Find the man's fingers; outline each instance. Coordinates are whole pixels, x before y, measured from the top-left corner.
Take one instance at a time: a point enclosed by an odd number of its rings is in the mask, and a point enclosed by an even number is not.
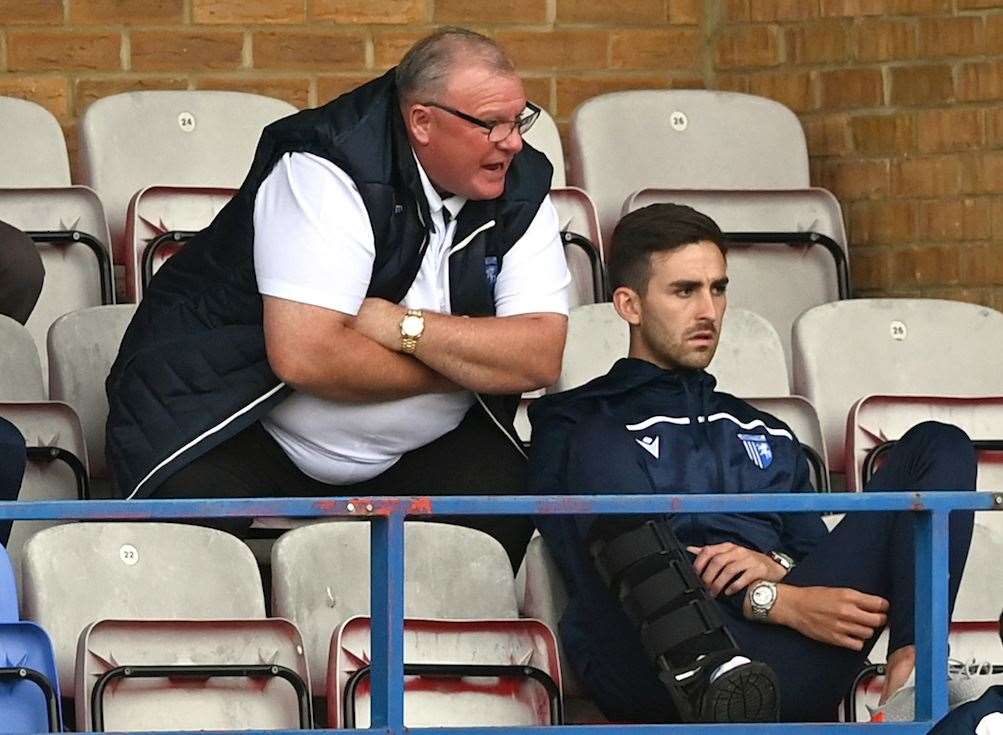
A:
[[[724,591],[726,595],[733,595],[749,586],[757,577],[753,570],[747,569],[733,581],[731,583]]]
[[[723,566],[712,583],[708,583],[708,587],[715,596],[721,593],[729,583],[735,581],[738,576],[751,570],[754,565],[754,560],[747,557],[740,557],[731,561]]]
[[[700,575],[708,563],[719,554],[727,550],[732,544],[717,544],[701,547],[693,563],[694,568]],[[691,550],[699,547],[690,547]]]
[[[870,639],[874,634],[874,630],[873,628],[855,623],[846,623],[843,627],[843,632],[850,636],[863,642]]]
[[[887,599],[877,596],[855,591],[855,595],[853,601],[858,607],[869,612],[882,613],[887,612],[890,606]]]

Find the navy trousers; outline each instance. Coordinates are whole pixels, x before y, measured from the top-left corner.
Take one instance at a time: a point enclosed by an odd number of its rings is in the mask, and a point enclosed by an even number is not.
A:
[[[848,514],[820,545],[789,573],[784,582],[799,586],[847,587],[889,599],[889,652],[914,642],[914,556],[913,515],[908,513],[861,512]],[[770,664],[779,678],[781,698],[781,721],[832,721],[836,716],[838,705],[873,646],[874,639],[859,652],[814,641],[787,627],[750,621],[738,616],[729,606],[719,605],[730,630],[748,657]],[[976,456],[967,434],[952,426],[927,421],[913,428],[890,450],[887,461],[864,488],[870,491],[900,491],[975,490]],[[974,513],[958,511],[950,514],[949,605],[952,612],[971,542]]]
[[[0,501],[12,501],[17,499],[26,464],[26,452],[25,439],[17,428],[7,420],[0,418]],[[5,546],[9,537],[11,521],[0,521],[0,544]]]

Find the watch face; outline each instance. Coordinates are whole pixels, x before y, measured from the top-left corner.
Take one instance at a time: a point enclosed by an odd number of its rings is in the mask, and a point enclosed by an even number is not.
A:
[[[418,337],[422,332],[424,323],[422,318],[414,315],[409,315],[404,317],[401,323],[401,332],[406,337]]]
[[[774,595],[774,590],[770,587],[766,585],[759,585],[753,590],[752,597],[753,603],[760,606],[764,606],[768,605],[773,601]]]

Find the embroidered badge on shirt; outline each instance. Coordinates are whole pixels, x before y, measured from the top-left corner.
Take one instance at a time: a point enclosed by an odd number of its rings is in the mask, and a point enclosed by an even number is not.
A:
[[[765,435],[761,434],[748,434],[740,433],[736,436],[741,440],[750,459],[758,468],[764,469],[772,465],[773,457],[771,449]]]
[[[659,459],[659,436],[652,437],[646,436],[639,439],[635,439],[636,443],[652,455],[655,459]]]

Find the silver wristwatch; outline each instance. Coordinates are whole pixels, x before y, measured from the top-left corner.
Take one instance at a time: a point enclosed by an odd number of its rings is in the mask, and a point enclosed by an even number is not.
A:
[[[763,620],[767,618],[777,599],[778,593],[776,584],[770,581],[763,580],[756,583],[751,586],[748,593],[750,601],[752,617],[759,620]]]

